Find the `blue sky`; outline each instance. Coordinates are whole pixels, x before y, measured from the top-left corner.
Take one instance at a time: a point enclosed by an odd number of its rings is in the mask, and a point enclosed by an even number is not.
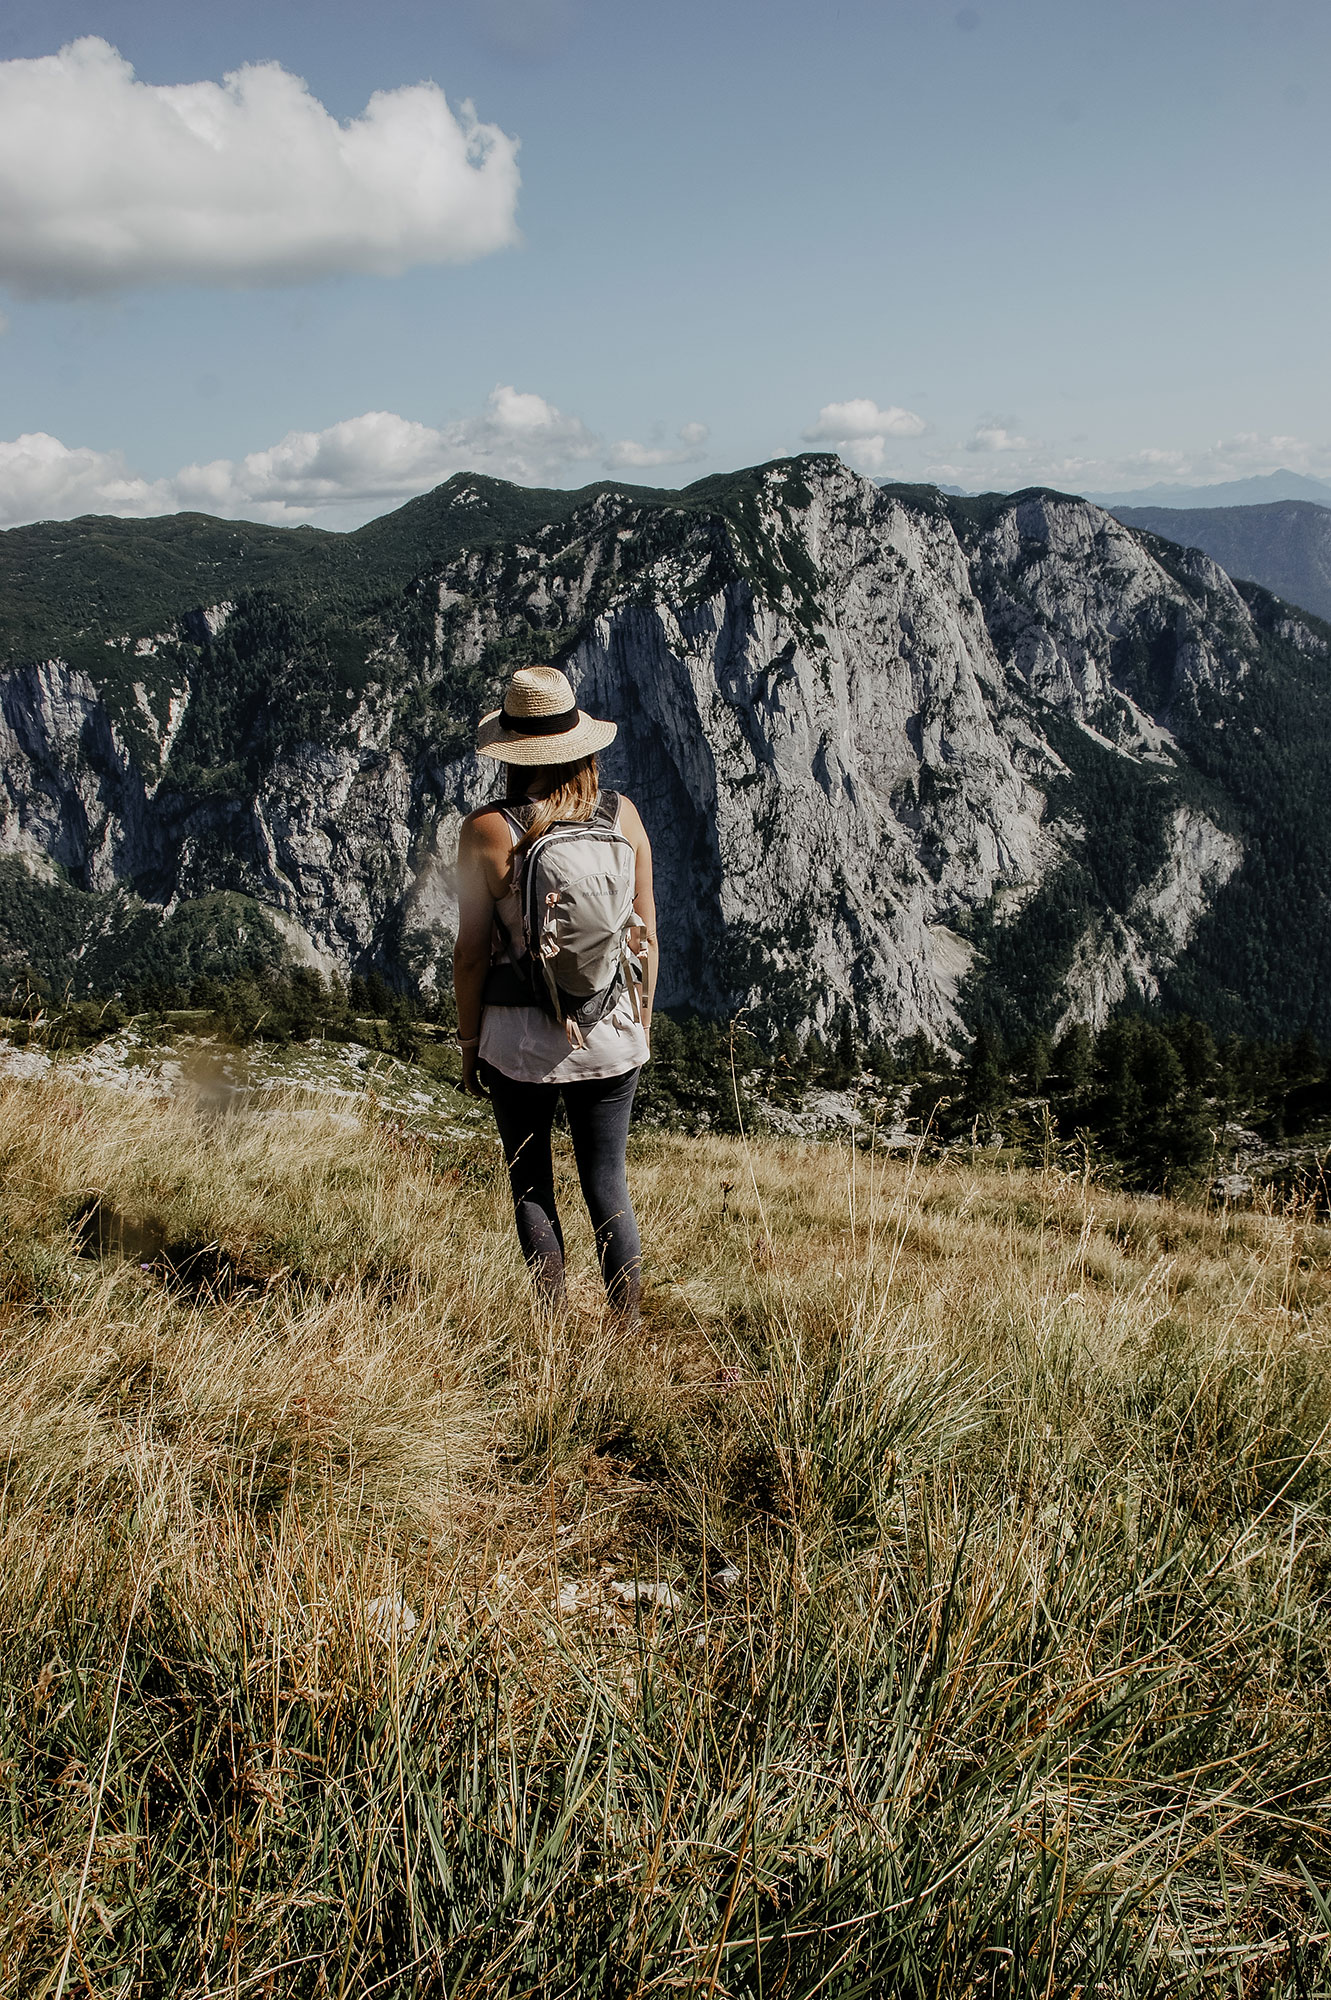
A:
[[[386,0],[310,5],[221,0],[208,9],[144,0],[15,0],[0,23],[0,241],[0,519],[194,505],[257,517],[351,525],[464,465],[556,485],[619,474],[669,484],[824,442],[866,471],[981,488],[1043,480],[1089,490],[1230,478],[1279,466],[1331,474],[1325,87],[1331,68],[1331,11],[1322,0],[978,1],[961,7],[924,0],[656,0]],[[160,115],[147,86],[205,85],[260,62],[288,72],[263,118],[261,189],[221,147],[197,227],[148,213],[179,170],[143,121]],[[366,194],[354,160],[318,187],[340,122],[425,79],[495,130],[487,183],[457,167],[459,211],[440,221],[417,190],[405,98],[388,102],[380,178]],[[281,165],[298,77],[326,115],[295,200]],[[76,99],[64,70],[30,66],[87,36],[117,49],[137,81],[86,50]],[[369,269],[393,227],[402,232],[404,270]],[[21,145],[4,103],[32,111]],[[318,269],[301,269],[307,221]]]

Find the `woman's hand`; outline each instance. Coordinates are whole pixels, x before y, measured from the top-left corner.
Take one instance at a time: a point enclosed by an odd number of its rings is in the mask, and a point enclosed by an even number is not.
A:
[[[489,1096],[478,1075],[478,1049],[471,1047],[460,1050],[461,1062],[461,1088],[467,1095],[483,1098]]]

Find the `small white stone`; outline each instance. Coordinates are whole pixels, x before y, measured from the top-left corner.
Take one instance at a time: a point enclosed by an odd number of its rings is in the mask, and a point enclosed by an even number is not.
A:
[[[613,1581],[608,1588],[620,1602],[627,1605],[644,1604],[672,1613],[679,1607],[681,1601],[678,1594],[668,1585],[636,1581]]]
[[[406,1642],[414,1631],[418,1623],[417,1615],[400,1595],[393,1597],[380,1597],[367,1601],[364,1607],[367,1631],[384,1645]]]

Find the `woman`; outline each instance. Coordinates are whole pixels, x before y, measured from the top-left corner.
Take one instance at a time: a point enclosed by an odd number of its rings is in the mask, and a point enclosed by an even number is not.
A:
[[[519,999],[514,981],[491,978],[493,968],[517,957],[522,935],[518,887],[524,853],[556,821],[590,822],[599,801],[596,754],[614,739],[617,725],[581,713],[564,673],[547,665],[518,669],[507,686],[503,707],[482,719],[476,749],[508,766],[507,800],[477,809],[462,824],[458,859],[459,916],[454,978],[464,1088],[473,1095],[489,1095],[508,1166],[520,1244],[541,1295],[553,1303],[564,1297],[564,1239],[554,1197],[550,1126],[562,1094],[583,1195],[594,1227],[598,1256],[611,1308],[629,1320],[636,1316],[641,1288],[639,1235],[627,1188],[625,1155],[632,1100],[641,1068],[649,1058],[650,1019],[657,965],[650,845],[639,815],[629,800],[620,798],[617,826],[634,853],[634,910],[646,939],[643,989],[638,997],[625,989],[610,1014],[575,1036],[541,1006]],[[506,1002],[485,999],[486,981]]]

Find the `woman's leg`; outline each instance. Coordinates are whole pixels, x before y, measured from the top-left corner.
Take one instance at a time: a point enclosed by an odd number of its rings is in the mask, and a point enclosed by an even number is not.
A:
[[[594,1228],[599,1261],[611,1306],[630,1314],[637,1310],[641,1287],[641,1241],[627,1186],[625,1157],[632,1102],[640,1071],[635,1069],[614,1077],[574,1082],[562,1087],[581,1188]]]
[[[480,1064],[481,1079],[488,1089],[509,1174],[521,1249],[540,1293],[552,1302],[562,1299],[564,1288],[564,1244],[555,1200],[550,1134],[559,1093],[558,1086],[518,1082],[487,1064]]]

